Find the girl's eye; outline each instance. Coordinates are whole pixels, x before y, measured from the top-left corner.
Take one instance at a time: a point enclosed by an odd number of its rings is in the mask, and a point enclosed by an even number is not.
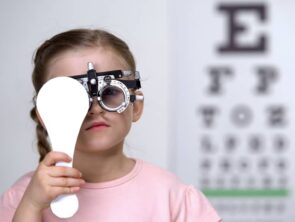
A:
[[[103,103],[107,106],[111,108],[115,108],[120,106],[124,101],[124,94],[122,90],[118,88],[113,86],[109,86],[102,91],[101,95],[101,99]]]
[[[109,96],[116,96],[122,92],[120,92],[121,90],[111,87],[108,88],[110,89],[105,90],[105,91],[104,95]]]

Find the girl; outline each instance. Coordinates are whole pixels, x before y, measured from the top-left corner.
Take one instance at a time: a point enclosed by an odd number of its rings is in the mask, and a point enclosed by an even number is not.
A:
[[[68,162],[72,161],[70,157],[63,153],[51,151],[47,138],[47,134],[35,106],[31,111],[31,116],[37,125],[38,148],[40,155],[40,164],[36,170],[23,176],[1,197],[0,208],[0,222],[6,222],[11,221],[16,222],[20,221],[39,222],[71,221],[75,222],[88,221],[119,222],[218,222],[220,218],[204,196],[192,187],[182,184],[175,176],[168,172],[138,159],[131,159],[124,155],[123,150],[124,140],[130,130],[132,122],[136,122],[140,119],[143,109],[143,101],[134,101],[122,112],[111,112],[103,107],[93,96],[91,106],[81,127],[77,141],[73,161],[73,168],[54,166],[58,161]],[[135,75],[122,78],[132,80],[136,79],[136,68],[133,56],[125,42],[110,33],[100,30],[78,29],[61,33],[44,42],[36,52],[32,77],[33,83],[37,94],[44,83],[50,79],[60,76],[79,76],[87,71],[87,63],[91,61],[97,73],[116,70],[127,70]],[[73,217],[66,219],[59,219],[51,212],[49,205],[58,195],[76,193],[79,199],[79,210]],[[129,90],[132,95],[143,95],[138,89],[140,85]]]

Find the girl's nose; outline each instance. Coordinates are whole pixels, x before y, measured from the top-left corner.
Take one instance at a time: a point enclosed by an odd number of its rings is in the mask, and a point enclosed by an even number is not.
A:
[[[88,114],[92,115],[97,114],[103,113],[104,111],[104,110],[100,105],[98,102],[97,97],[93,97],[92,100],[91,106],[89,110]]]

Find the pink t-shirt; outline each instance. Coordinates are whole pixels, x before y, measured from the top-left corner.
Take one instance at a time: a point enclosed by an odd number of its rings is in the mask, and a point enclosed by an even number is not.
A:
[[[111,222],[219,222],[220,218],[210,204],[203,194],[198,191],[192,186],[188,186],[181,183],[178,178],[169,172],[140,160],[136,160],[135,166],[131,172],[123,177],[112,181],[100,183],[86,183],[77,194],[79,201],[79,210],[73,217],[66,219],[60,219],[53,215],[50,209],[46,209],[43,214],[43,222]],[[32,171],[19,179],[7,192],[2,195],[0,202],[0,222],[10,222],[26,188],[33,174]]]

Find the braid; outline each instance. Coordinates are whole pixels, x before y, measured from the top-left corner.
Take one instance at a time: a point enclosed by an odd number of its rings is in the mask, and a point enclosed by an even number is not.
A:
[[[47,139],[48,138],[48,134],[40,122],[37,117],[36,110],[36,106],[34,106],[31,110],[30,115],[32,119],[36,122],[36,129],[37,141],[38,151],[40,156],[39,158],[39,162],[41,162],[43,160],[47,153],[51,151],[51,148]]]

